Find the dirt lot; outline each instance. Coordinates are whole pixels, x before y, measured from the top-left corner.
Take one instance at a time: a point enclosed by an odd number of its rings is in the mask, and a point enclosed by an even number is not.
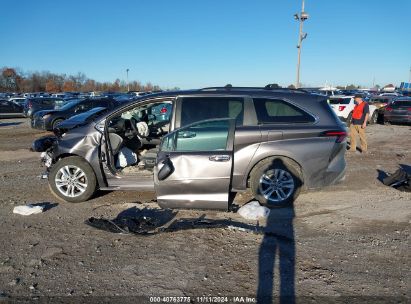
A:
[[[90,300],[113,296],[119,303],[140,296],[191,296],[195,302],[206,302],[205,298],[193,298],[202,295],[231,297],[236,296],[256,297],[259,284],[261,293],[289,295],[302,303],[312,300],[357,302],[405,303],[410,301],[410,261],[409,246],[411,193],[401,192],[383,185],[377,178],[384,172],[394,172],[400,164],[411,165],[411,126],[373,126],[367,128],[370,150],[370,155],[347,155],[348,167],[345,182],[319,191],[301,194],[292,208],[274,210],[270,218],[271,237],[262,235],[226,229],[209,229],[187,230],[144,237],[116,234],[94,229],[83,223],[90,216],[113,218],[122,211],[131,207],[156,206],[153,193],[119,192],[106,193],[86,203],[71,204],[58,201],[50,192],[46,181],[39,178],[43,169],[39,161],[39,155],[28,150],[33,139],[44,134],[29,128],[28,120],[20,119],[10,120],[0,120],[0,232],[2,243],[0,251],[0,300],[21,300],[44,296],[65,301],[84,295]],[[15,206],[29,203],[49,202],[59,204],[44,213],[25,217],[11,213]],[[230,218],[244,222],[237,214],[212,211],[179,211],[179,216],[190,217],[204,214],[212,218]],[[242,204],[250,198],[246,193],[236,197],[236,202]],[[272,278],[274,282],[274,290],[269,286]],[[275,271],[269,274],[272,263]]]

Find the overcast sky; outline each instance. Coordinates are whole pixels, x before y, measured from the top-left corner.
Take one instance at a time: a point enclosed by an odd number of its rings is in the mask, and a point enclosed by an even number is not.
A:
[[[129,79],[157,84],[164,88],[178,87],[185,89],[228,84],[243,86],[262,86],[268,83],[278,83],[284,86],[295,83],[297,56],[298,22],[293,19],[293,15],[301,10],[301,0],[112,0],[75,0],[67,1],[45,0],[2,0],[0,4],[1,11],[0,26],[0,66],[17,67],[25,71],[49,71],[55,73],[75,74],[81,72],[98,81],[113,81],[117,78],[125,81],[127,67],[129,71]],[[411,60],[410,20],[411,14],[411,0],[378,1],[374,0],[306,0],[306,12],[311,16],[304,24],[304,32],[309,33],[302,47],[301,81],[305,86],[320,86],[327,82],[334,85],[357,84],[370,87],[374,82],[381,85],[391,83],[397,85],[409,79]]]

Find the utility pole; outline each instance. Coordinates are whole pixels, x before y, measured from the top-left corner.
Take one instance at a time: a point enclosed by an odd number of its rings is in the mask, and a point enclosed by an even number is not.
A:
[[[297,72],[296,83],[295,87],[298,88],[300,87],[300,71],[301,57],[302,41],[307,38],[307,33],[303,33],[303,22],[307,20],[309,16],[305,11],[305,5],[304,0],[302,0],[302,9],[300,14],[296,13],[293,18],[300,23],[299,26],[299,35],[297,49],[298,47],[298,53]]]
[[[127,67],[126,71],[127,77],[127,92],[131,91],[130,90],[129,86],[129,82],[128,75],[129,70]]]

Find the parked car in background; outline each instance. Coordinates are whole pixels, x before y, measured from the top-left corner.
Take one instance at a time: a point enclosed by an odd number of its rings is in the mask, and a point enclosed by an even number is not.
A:
[[[11,101],[17,104],[22,106],[23,108],[24,106],[24,104],[26,100],[26,98],[22,97],[13,97],[9,98],[9,101]]]
[[[96,107],[86,112],[81,113],[73,116],[57,124],[53,131],[57,136],[61,136],[68,131],[72,129],[86,124],[103,113],[109,110],[105,107]]]
[[[368,103],[377,107],[377,109],[379,109],[383,108],[393,101],[396,97],[391,95],[389,96],[375,96],[371,97]]]
[[[89,111],[90,110],[97,107],[113,108],[119,104],[113,99],[109,98],[93,98],[91,99],[80,99],[72,100],[61,107],[62,108],[51,110],[41,110],[34,113],[31,120],[31,124],[32,128],[42,129],[45,130],[52,131],[58,124],[74,115]]]
[[[368,102],[369,104],[374,106],[377,108],[378,114],[377,122],[380,123],[384,123],[384,113],[385,107],[393,101],[393,100],[398,97],[394,96],[390,95],[391,96],[379,96],[378,95],[371,97],[371,98]]]
[[[147,95],[147,92],[139,91],[130,91],[126,93],[129,95],[131,95],[135,97],[138,97],[142,96]]]
[[[24,117],[23,112],[23,106],[20,105],[12,101],[4,99],[0,99],[0,118],[9,118],[20,117]]]
[[[66,99],[68,98],[75,97],[72,94],[68,93],[55,93],[50,96],[52,97],[58,98],[62,99]]]
[[[63,99],[59,98],[44,97],[40,97],[38,98],[27,98],[25,103],[24,104],[24,109],[23,114],[24,112],[25,116],[31,118],[34,113],[41,110],[50,109],[56,109],[60,107],[66,103],[67,101]]]
[[[229,209],[233,192],[240,192],[250,188],[260,202],[269,206],[279,206],[293,202],[302,188],[318,188],[335,183],[344,176],[347,128],[335,115],[324,97],[296,90],[261,88],[216,87],[197,90],[168,92],[148,95],[105,112],[86,124],[78,126],[66,132],[62,136],[39,139],[32,144],[36,151],[43,152],[44,161],[48,169],[49,183],[53,192],[65,201],[81,202],[89,199],[97,189],[106,190],[155,190],[159,206],[175,208]],[[129,161],[124,160],[125,153],[131,156]]]
[[[403,98],[398,98],[385,107],[384,114],[384,123],[411,123],[411,98],[409,97],[401,97]]]
[[[324,87],[326,88],[321,88],[318,90],[320,94],[322,94],[328,96],[336,96],[343,95],[340,90],[339,90],[335,88],[330,88]]]
[[[172,112],[172,104],[158,104],[160,105],[156,105],[151,108],[151,114],[154,115],[156,121],[168,121],[170,120],[170,116]]]
[[[343,95],[339,96],[334,96],[329,98],[329,103],[331,107],[339,118],[343,121],[350,125],[353,111],[355,106],[354,96],[346,96]],[[369,111],[370,111],[368,123],[373,124],[377,123],[378,117],[378,113],[377,108],[373,105],[369,104]]]
[[[398,92],[387,92],[379,94],[379,96],[391,96],[398,97],[402,96],[402,94]]]

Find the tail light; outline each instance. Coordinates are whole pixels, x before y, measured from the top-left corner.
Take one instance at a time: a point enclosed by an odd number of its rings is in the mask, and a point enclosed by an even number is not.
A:
[[[345,106],[339,106],[338,110],[341,111],[342,111],[347,107]]]
[[[32,102],[30,100],[28,103],[28,108],[32,108]]]
[[[163,113],[167,113],[168,109],[167,111],[167,107],[166,109],[165,107],[161,109],[160,112],[160,113],[165,114]]]
[[[343,131],[326,131],[321,135],[324,137],[337,137],[336,142],[339,143],[343,142],[344,140],[347,136],[347,132]]]
[[[388,108],[387,106],[385,110],[389,112],[390,112],[394,109],[393,108],[388,106]]]

